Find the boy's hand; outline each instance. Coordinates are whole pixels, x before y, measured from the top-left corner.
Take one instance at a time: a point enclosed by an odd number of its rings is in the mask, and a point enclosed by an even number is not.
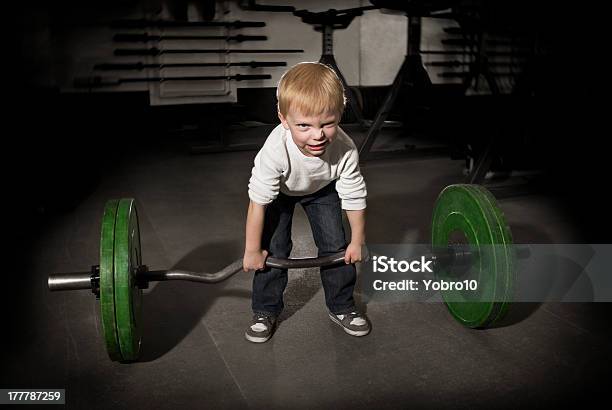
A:
[[[245,251],[243,259],[243,268],[244,272],[248,272],[250,270],[259,270],[265,268],[265,261],[267,257],[268,252],[264,250],[260,250],[258,251]]]
[[[348,264],[354,263],[363,261],[362,260],[362,258],[361,245],[351,242],[348,246],[345,252],[345,263]]]

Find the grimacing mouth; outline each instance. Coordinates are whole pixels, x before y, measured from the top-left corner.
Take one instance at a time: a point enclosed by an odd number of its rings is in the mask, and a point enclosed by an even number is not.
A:
[[[317,148],[324,146],[328,143],[328,140],[326,140],[318,144],[307,144],[308,147],[312,147]]]

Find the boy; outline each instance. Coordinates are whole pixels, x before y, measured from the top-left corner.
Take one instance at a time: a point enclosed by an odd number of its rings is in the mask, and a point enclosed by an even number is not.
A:
[[[292,247],[291,236],[292,215],[296,204],[301,204],[309,219],[319,257],[345,250],[345,264],[321,268],[320,273],[330,319],[352,336],[364,336],[370,332],[370,325],[365,315],[356,311],[353,295],[356,278],[355,262],[362,261],[361,248],[365,241],[366,186],[359,169],[358,153],[353,141],[338,127],[345,105],[344,89],[333,69],[319,63],[300,63],[290,69],[282,76],[277,88],[278,114],[281,124],[272,131],[255,159],[248,188],[250,200],[247,216],[245,250],[243,262],[244,271],[255,270],[252,299],[253,321],[244,334],[248,341],[259,343],[265,342],[272,336],[278,316],[284,307],[282,295],[288,281],[287,270],[272,268],[263,269],[268,254],[281,258],[288,258]],[[342,221],[342,208],[346,211],[351,228],[351,240],[347,247]]]

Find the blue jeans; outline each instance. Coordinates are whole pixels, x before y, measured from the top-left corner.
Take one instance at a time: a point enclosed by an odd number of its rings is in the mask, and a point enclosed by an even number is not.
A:
[[[301,204],[309,220],[319,257],[328,255],[345,250],[347,245],[342,219],[341,203],[335,188],[335,181],[316,192],[305,196],[290,196],[280,193],[276,199],[266,207],[264,230],[262,236],[262,248],[268,250],[270,256],[281,258],[288,258],[292,248],[291,233],[292,219],[296,203]],[[344,314],[352,312],[355,306],[353,296],[356,279],[355,264],[342,264],[320,268],[320,274],[328,309],[335,314]],[[288,281],[287,269],[267,268],[255,273],[253,281],[252,308],[254,313],[278,316],[284,307],[283,294]]]

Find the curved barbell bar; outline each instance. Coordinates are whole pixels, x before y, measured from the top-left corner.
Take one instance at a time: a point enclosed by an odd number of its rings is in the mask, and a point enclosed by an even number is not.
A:
[[[214,273],[202,272],[196,272],[176,269],[155,271],[149,271],[145,268],[136,273],[137,281],[146,283],[154,281],[159,281],[178,280],[205,283],[217,283],[225,280],[242,270],[243,262],[242,258],[233,262],[222,269]],[[284,259],[272,257],[268,257],[265,262],[266,267],[285,269],[295,269],[328,266],[344,263],[345,251],[317,258],[306,258]],[[51,274],[48,278],[48,287],[51,291],[74,290],[84,290],[93,288],[92,281],[93,283],[96,279],[95,266],[92,272],[62,273]],[[368,256],[367,249],[363,260],[367,260]]]

